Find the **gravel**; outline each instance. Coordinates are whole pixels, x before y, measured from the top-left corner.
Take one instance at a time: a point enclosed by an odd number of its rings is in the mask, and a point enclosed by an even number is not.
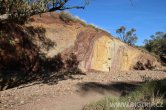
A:
[[[28,103],[33,103],[34,101],[38,101],[42,98],[46,98],[45,97],[50,98],[62,96],[67,96],[71,95],[76,94],[80,91],[80,87],[79,89],[78,84],[82,83],[91,82],[105,83],[120,82],[139,82],[143,81],[142,76],[146,77],[150,77],[150,79],[162,79],[166,78],[166,72],[160,71],[118,71],[114,71],[107,73],[103,72],[97,73],[94,72],[88,73],[85,75],[78,75],[74,76],[73,75],[74,79],[63,80],[58,82],[58,84],[55,84],[51,85],[39,83],[40,84],[31,83],[31,84],[18,87],[2,91],[0,91],[0,110],[11,110],[14,108],[16,108],[21,105],[25,105]]]

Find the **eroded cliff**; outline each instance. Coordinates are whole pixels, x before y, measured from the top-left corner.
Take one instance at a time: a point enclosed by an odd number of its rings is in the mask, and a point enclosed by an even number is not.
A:
[[[58,53],[62,53],[63,57],[67,57],[70,53],[72,53],[76,54],[78,59],[80,62],[80,68],[85,71],[89,71],[93,70],[100,71],[123,70],[128,70],[133,69],[137,62],[141,62],[143,64],[149,63],[154,66],[158,66],[160,64],[159,63],[155,57],[134,47],[132,47],[126,44],[115,38],[106,32],[88,25],[83,25],[81,22],[77,21],[70,21],[66,22],[62,20],[59,18],[59,14],[55,13],[45,13],[47,14],[42,14],[40,18],[40,16],[36,16],[32,17],[33,21],[26,25],[30,25],[34,27],[41,27],[46,29],[46,34],[45,32],[46,37],[50,39],[51,41],[56,43],[56,46],[47,51],[45,50],[41,50],[46,53],[48,57],[52,57]],[[40,45],[40,42],[38,42],[38,45]]]

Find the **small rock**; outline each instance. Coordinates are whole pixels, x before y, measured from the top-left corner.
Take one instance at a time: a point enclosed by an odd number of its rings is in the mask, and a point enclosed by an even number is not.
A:
[[[7,105],[4,105],[4,107],[7,107]]]
[[[16,100],[19,98],[17,97],[13,98]]]
[[[20,104],[24,104],[24,101],[21,101]]]

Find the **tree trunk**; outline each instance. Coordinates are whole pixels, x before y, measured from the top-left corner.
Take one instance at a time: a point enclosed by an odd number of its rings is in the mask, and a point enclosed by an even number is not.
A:
[[[0,22],[3,21],[7,20],[8,19],[10,14],[2,14],[4,15],[0,15]]]

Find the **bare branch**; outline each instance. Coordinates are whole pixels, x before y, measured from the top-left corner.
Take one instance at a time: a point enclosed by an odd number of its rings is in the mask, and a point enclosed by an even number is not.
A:
[[[62,11],[60,10],[74,9],[72,8],[79,9],[84,9],[87,4],[85,4],[82,6],[66,6],[66,4],[70,1],[68,0],[30,0],[26,1],[14,0],[3,0],[1,1],[0,2],[0,22],[4,21],[5,20],[9,20],[15,22],[24,22],[26,21],[28,17],[35,15],[41,14],[47,12],[53,12],[58,10]],[[85,0],[86,2],[88,1],[86,0]]]

